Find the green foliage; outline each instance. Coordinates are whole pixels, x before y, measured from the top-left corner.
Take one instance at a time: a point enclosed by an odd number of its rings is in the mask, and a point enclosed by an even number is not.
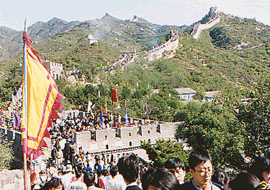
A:
[[[96,27],[92,22],[69,23],[63,29],[62,20],[54,19],[47,23],[40,23],[31,29],[35,35],[40,31],[40,39],[46,39],[33,45],[34,49],[40,52],[41,58],[63,64],[66,71],[79,70],[78,78],[85,77],[85,81],[92,84],[103,84],[97,88],[89,90],[80,85],[72,86],[65,80],[57,81],[59,91],[67,97],[65,101],[65,109],[70,108],[86,110],[88,99],[101,107],[108,98],[108,105],[111,106],[111,100],[110,88],[117,85],[118,97],[121,106],[126,101],[131,116],[145,118],[145,104],[148,103],[150,114],[150,119],[156,119],[166,121],[173,121],[182,120],[185,114],[181,116],[181,105],[177,96],[165,91],[158,94],[152,94],[153,89],[158,89],[168,85],[173,88],[188,87],[198,91],[197,99],[202,100],[204,91],[226,91],[228,87],[236,90],[243,96],[268,74],[270,62],[269,54],[269,27],[250,19],[243,19],[222,14],[221,21],[211,29],[202,31],[200,38],[196,40],[189,36],[189,27],[160,26],[145,22],[138,23],[120,20],[108,15],[101,19],[96,21],[100,27]],[[17,63],[22,62],[22,55],[13,59],[1,63],[0,67],[4,70],[1,74],[0,101],[9,101],[15,88],[22,79],[22,68]],[[176,51],[174,58],[168,59],[161,59],[150,62],[142,59],[145,49],[155,46],[167,40],[170,29],[178,30],[179,38],[179,47]],[[117,68],[112,72],[106,71],[101,67],[109,65],[120,57],[118,52],[136,48],[137,57],[134,64],[127,65],[124,69]],[[93,45],[89,44],[87,39],[89,34],[99,34],[99,42]],[[241,45],[241,50],[231,49],[242,42],[250,45]],[[204,19],[214,18],[215,14],[210,12]],[[99,90],[101,94],[101,98],[96,97]],[[48,30],[42,30],[45,24]],[[48,33],[50,28],[54,34]]]
[[[9,143],[4,142],[0,143],[0,171],[4,169],[8,169],[7,170],[12,168],[12,165],[11,165],[15,158],[14,157],[12,151],[11,144]]]
[[[252,99],[251,103],[245,104],[239,104],[239,110],[236,114],[237,118],[245,125],[245,132],[246,136],[245,141],[245,151],[246,155],[254,159],[257,156],[268,155],[270,152],[270,146],[269,142],[270,130],[269,126],[270,116],[269,112],[270,108],[270,83],[269,79],[260,83],[252,95]]]
[[[220,47],[227,49],[229,49],[233,47],[238,44],[239,44],[239,41],[231,36],[231,35],[230,31],[223,27],[217,27],[212,30],[211,29],[210,35],[213,40],[213,44]]]
[[[155,166],[155,167],[159,167],[164,166],[165,162],[170,158],[172,157],[176,157],[180,158],[187,166],[189,152],[184,151],[181,143],[176,143],[169,140],[168,141],[164,140],[157,140],[156,143],[151,145],[149,142],[142,142],[142,148],[145,149],[148,155],[149,159],[153,161]]]
[[[180,125],[177,131],[177,138],[185,139],[188,144],[195,149],[202,149],[209,150],[213,158],[213,164],[216,166],[224,166],[227,164],[239,168],[245,167],[244,160],[241,154],[244,149],[244,145],[243,126],[239,125],[236,118],[229,112],[225,108],[218,105],[208,103],[200,104],[193,103],[190,105],[186,105],[183,112],[185,113],[183,117],[186,121]]]

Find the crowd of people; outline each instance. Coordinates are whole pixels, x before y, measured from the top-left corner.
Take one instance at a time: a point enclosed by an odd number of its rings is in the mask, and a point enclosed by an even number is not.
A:
[[[57,171],[52,163],[48,172],[42,170],[37,174],[32,172],[31,179],[31,189],[39,189],[54,190],[59,189],[69,190],[73,189],[90,190],[98,189],[113,190],[186,190],[196,190],[200,189],[207,190],[235,190],[243,189],[247,190],[252,189],[269,189],[270,175],[270,159],[263,157],[258,158],[251,166],[248,171],[238,174],[234,179],[230,180],[226,171],[219,169],[214,170],[212,164],[212,158],[208,151],[204,150],[192,150],[189,155],[188,164],[189,170],[181,159],[174,157],[168,159],[162,167],[157,167],[151,162],[147,162],[134,153],[118,155],[115,160],[103,155],[96,155],[93,157],[84,154],[82,150],[79,150],[75,163],[64,160],[61,164]],[[190,181],[184,181],[187,171],[192,177]]]

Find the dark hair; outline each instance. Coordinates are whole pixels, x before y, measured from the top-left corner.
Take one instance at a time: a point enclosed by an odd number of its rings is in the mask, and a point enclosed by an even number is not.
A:
[[[224,170],[218,169],[216,170],[215,171],[212,177],[212,182],[213,182],[223,187],[224,189],[229,180],[227,173]]]
[[[152,173],[156,172],[155,171],[155,169],[151,168],[148,170],[144,173],[143,173],[141,177],[142,187],[143,190],[147,190],[149,186],[149,182],[152,177]]]
[[[77,166],[75,168],[75,176],[77,179],[81,177],[83,172],[82,168]]]
[[[257,158],[255,162],[252,165],[249,170],[249,172],[253,174],[261,180],[259,181],[263,181],[264,180],[262,176],[262,173],[266,171],[267,172],[269,172],[270,170],[270,160],[268,158],[264,157],[259,157],[261,158]]]
[[[109,172],[107,171],[109,170],[105,169],[103,170],[102,171],[102,175],[107,176]]]
[[[98,177],[99,176],[100,178],[102,171],[101,170],[97,170],[96,172]]]
[[[160,169],[149,171],[149,173],[145,175],[143,175],[142,183],[143,189],[148,189],[150,185],[152,185],[160,189],[161,190],[170,190],[179,185],[179,183],[176,177],[166,169],[160,168],[162,169]]]
[[[137,156],[133,153],[129,156],[124,158],[119,163],[118,161],[118,166],[119,172],[127,182],[131,183],[136,181],[138,179],[139,169],[139,160]]]
[[[54,188],[61,186],[63,186],[61,179],[57,178],[53,177],[55,178],[53,178],[49,181],[47,185],[49,186],[47,186],[49,189]]]
[[[84,183],[85,183],[87,187],[89,187],[93,185],[94,185],[95,179],[95,174],[92,172],[87,172],[89,171],[85,172],[84,177]]]
[[[123,169],[124,170],[123,166],[123,162],[125,158],[126,157],[120,157],[118,160],[117,165],[119,173],[122,174]]]
[[[115,166],[111,168],[110,171],[111,176],[114,177],[116,176],[118,172],[118,168]]]
[[[189,165],[190,169],[194,169],[198,164],[207,162],[208,160],[212,161],[212,160],[211,156],[209,152],[205,150],[194,150],[190,153],[189,158]]]
[[[179,158],[175,157],[173,157],[169,159],[165,162],[165,168],[170,169],[176,169],[177,167],[181,168],[185,171],[186,170],[184,162]]]

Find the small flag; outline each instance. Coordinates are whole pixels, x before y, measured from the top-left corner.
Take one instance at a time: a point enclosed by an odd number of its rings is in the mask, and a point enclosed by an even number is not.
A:
[[[107,100],[105,100],[105,114],[106,116],[108,111],[107,108]]]
[[[118,102],[117,97],[117,93],[116,89],[112,88],[112,98],[113,102]]]
[[[14,114],[13,112],[14,118],[13,121],[14,119],[13,125],[14,123],[14,128],[17,129],[19,129],[21,122],[21,118],[15,113]]]
[[[149,118],[149,113],[147,103],[146,104],[146,112],[145,113],[148,120]]]
[[[127,110],[126,101],[125,103],[125,126],[128,127],[128,119]]]
[[[101,106],[100,115],[99,124],[101,128],[104,128],[103,123],[104,125],[103,118],[102,108]]]

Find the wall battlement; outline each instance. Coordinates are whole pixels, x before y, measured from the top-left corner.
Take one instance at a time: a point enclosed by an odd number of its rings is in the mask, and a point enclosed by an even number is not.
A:
[[[81,146],[83,150],[87,151],[91,153],[103,151],[109,151],[119,149],[129,148],[141,146],[141,141],[147,141],[145,142],[155,143],[156,140],[160,139],[171,140],[175,140],[175,135],[176,129],[180,123],[164,123],[166,124],[151,125],[147,125],[137,126],[117,129],[94,130],[95,131],[77,132],[76,134],[77,150]]]
[[[175,140],[175,133],[179,123],[161,123],[163,124],[158,124],[135,126],[117,129],[108,129],[96,130],[90,131],[76,132],[76,145],[77,149],[81,146],[85,152],[87,151],[90,153],[106,151],[110,151],[118,149],[132,148],[141,146],[141,141],[144,141],[152,143],[159,139],[171,140]],[[22,159],[21,133],[14,131],[1,127],[0,130],[1,134],[1,138],[6,138],[10,142],[12,142],[12,148],[17,158]]]

